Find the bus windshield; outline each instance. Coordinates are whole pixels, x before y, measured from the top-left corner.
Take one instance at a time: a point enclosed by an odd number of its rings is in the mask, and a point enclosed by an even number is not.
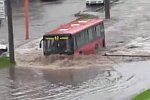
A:
[[[71,49],[73,49],[73,45],[71,44],[74,44],[70,41],[72,41],[71,36],[60,36],[56,35],[58,36],[49,36],[45,37],[44,42],[43,40],[44,47],[44,51],[48,54],[63,54],[70,53],[74,50]]]

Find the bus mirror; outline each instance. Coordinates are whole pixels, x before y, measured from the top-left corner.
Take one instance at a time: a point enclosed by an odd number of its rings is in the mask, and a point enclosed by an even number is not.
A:
[[[42,46],[41,42],[43,41],[43,38],[40,42],[39,48],[43,47]]]
[[[43,47],[42,46],[40,42],[39,48]]]

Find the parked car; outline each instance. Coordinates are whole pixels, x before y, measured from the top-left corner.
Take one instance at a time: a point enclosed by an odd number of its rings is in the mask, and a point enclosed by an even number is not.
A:
[[[7,52],[7,46],[2,44],[0,44],[0,55],[2,55],[2,54]]]
[[[104,0],[86,0],[86,5],[99,4],[104,4]]]

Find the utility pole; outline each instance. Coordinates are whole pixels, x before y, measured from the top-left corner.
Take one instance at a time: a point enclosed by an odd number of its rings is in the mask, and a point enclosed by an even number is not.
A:
[[[110,19],[110,0],[104,0],[105,12],[105,17],[106,19]]]
[[[8,35],[9,47],[9,51],[10,63],[14,63],[15,62],[14,51],[14,46],[13,33],[13,28],[12,15],[12,11],[11,0],[7,0],[7,10],[8,24]]]

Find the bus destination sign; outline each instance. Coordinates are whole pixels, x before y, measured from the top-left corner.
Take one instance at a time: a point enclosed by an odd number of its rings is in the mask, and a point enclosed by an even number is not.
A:
[[[61,36],[63,37],[59,36],[55,36],[53,37],[46,37],[47,40],[65,40],[69,39],[68,36]]]

